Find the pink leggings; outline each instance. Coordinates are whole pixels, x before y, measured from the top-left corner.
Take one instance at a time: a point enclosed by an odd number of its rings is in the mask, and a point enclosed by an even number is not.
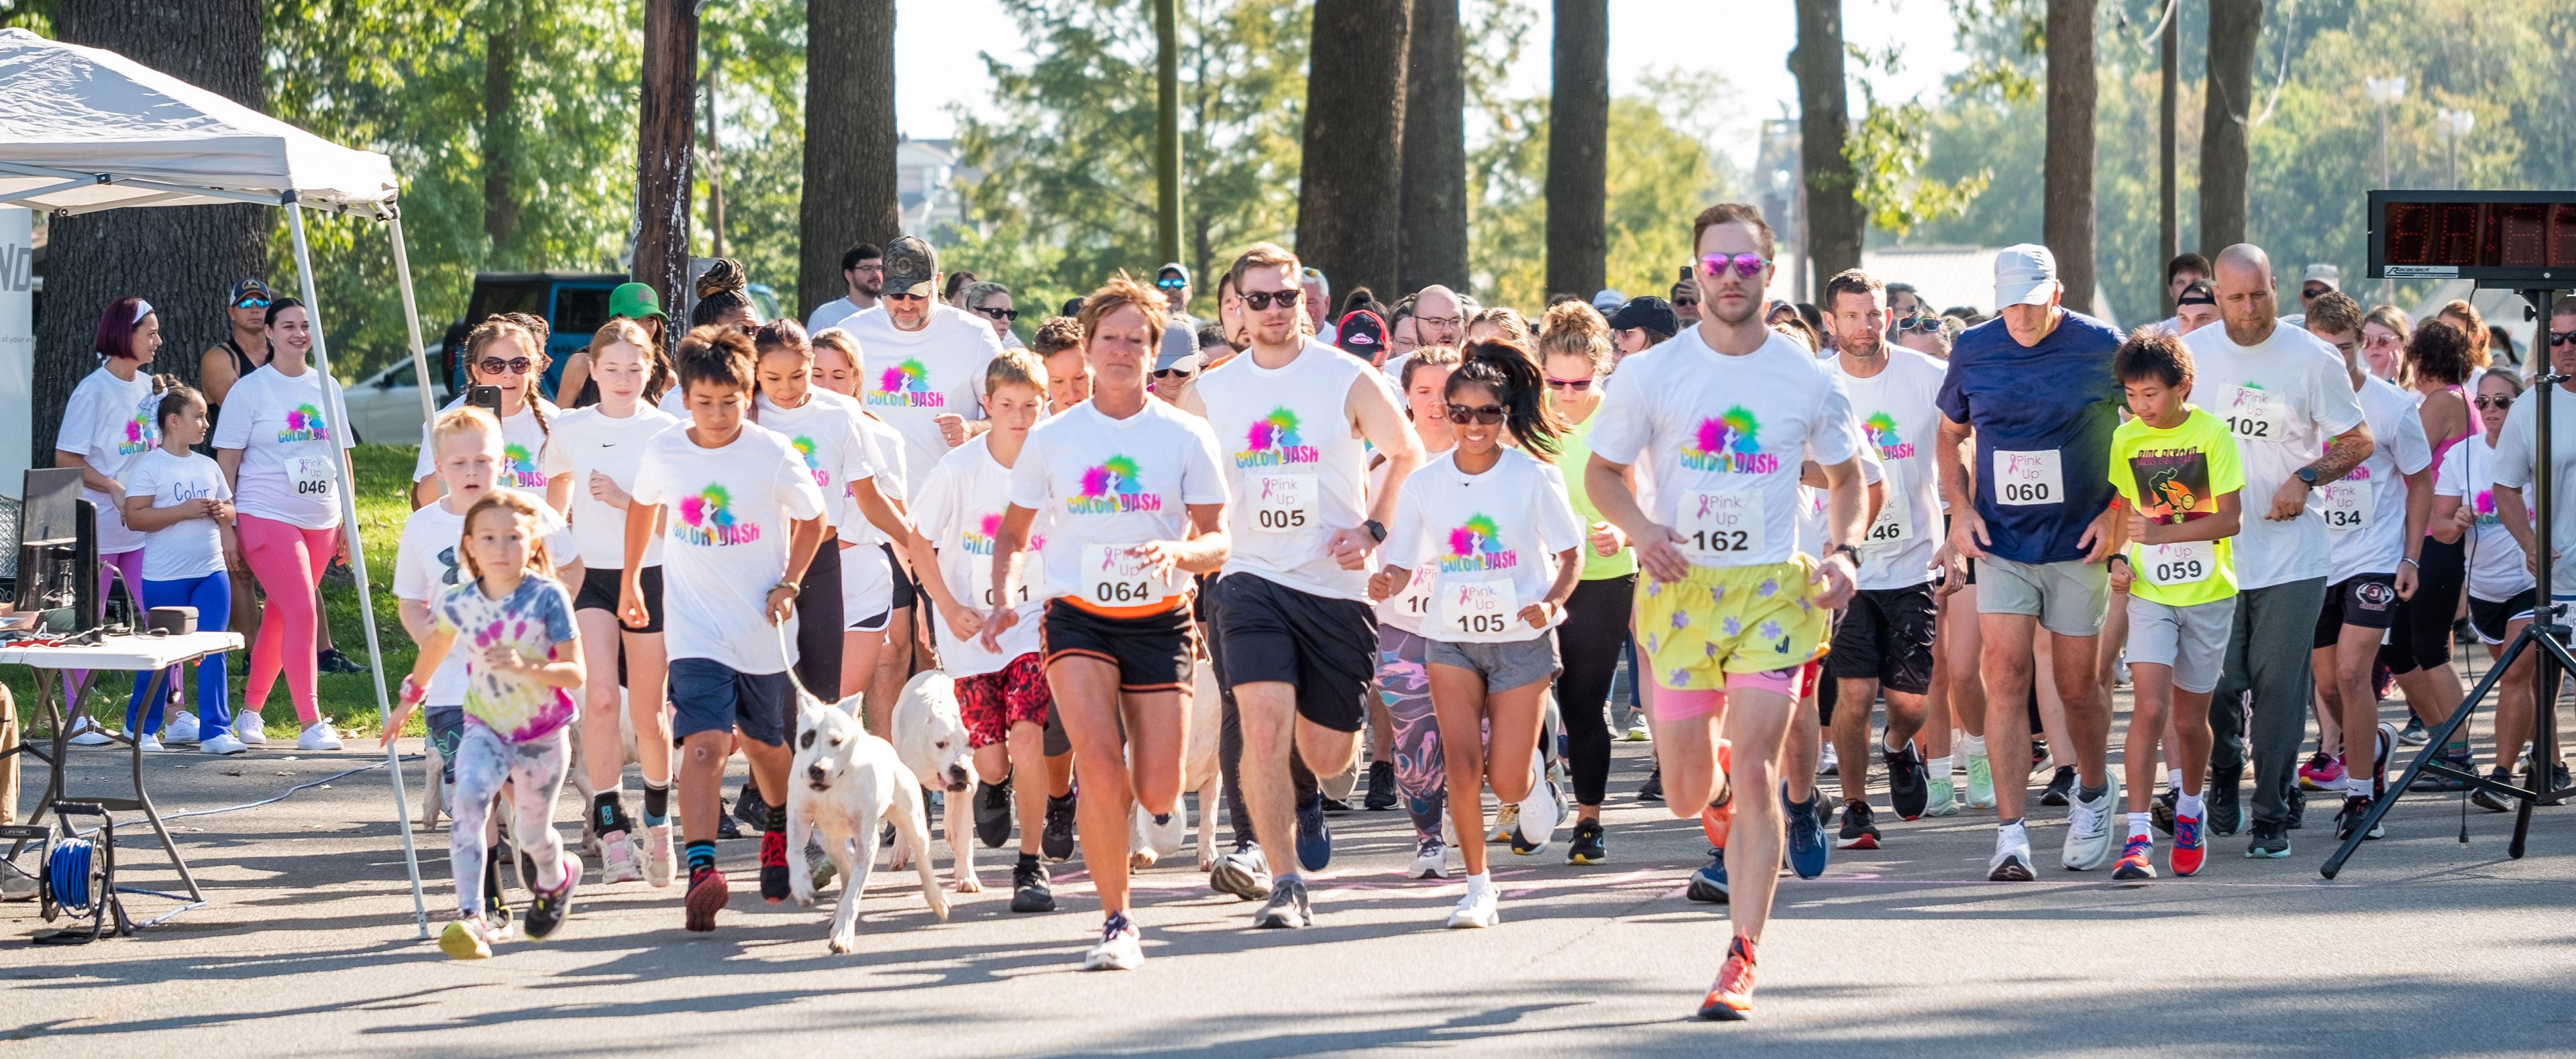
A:
[[[243,709],[256,712],[265,704],[282,668],[299,721],[308,725],[318,720],[316,635],[317,589],[324,570],[336,554],[339,528],[303,529],[284,522],[243,514],[237,517],[237,530],[245,562],[265,593],[262,621],[253,644],[244,687]]]

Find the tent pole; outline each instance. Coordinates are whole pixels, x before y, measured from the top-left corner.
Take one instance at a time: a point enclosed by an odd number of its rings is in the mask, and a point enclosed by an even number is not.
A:
[[[383,678],[384,656],[378,639],[366,559],[355,504],[355,484],[352,466],[345,457],[336,463],[340,473],[343,531],[365,620],[363,626],[371,662],[370,671],[381,722],[390,718],[390,707]],[[313,353],[327,391],[333,394],[333,413],[345,431],[349,420],[344,397],[332,383],[331,373],[300,202],[290,201],[287,205],[301,293],[313,325]],[[385,745],[388,773],[396,805],[420,939],[429,938],[421,878],[411,825],[397,739],[386,739]]]
[[[400,216],[397,212],[389,221],[390,239],[407,326],[425,424],[435,424],[437,417],[436,405],[431,393],[433,375],[426,361],[425,350]]]

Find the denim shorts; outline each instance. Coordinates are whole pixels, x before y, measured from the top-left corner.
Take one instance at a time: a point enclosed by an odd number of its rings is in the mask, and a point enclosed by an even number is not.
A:
[[[1484,679],[1488,695],[1554,679],[1562,669],[1556,638],[1551,631],[1527,640],[1497,643],[1485,642],[1453,642],[1434,639],[1428,640],[1427,664],[1452,666],[1475,671]]]

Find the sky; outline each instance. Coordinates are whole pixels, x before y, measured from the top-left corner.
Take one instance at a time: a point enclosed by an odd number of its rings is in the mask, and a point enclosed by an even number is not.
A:
[[[1720,149],[1742,166],[1751,163],[1759,120],[1795,112],[1795,83],[1785,64],[1796,39],[1792,0],[1609,0],[1614,95],[1632,90],[1640,71],[1663,69],[1721,72],[1740,92],[1739,120],[1723,122]],[[897,0],[897,111],[905,135],[940,138],[953,131],[952,102],[973,108],[989,101],[989,77],[978,53],[988,51],[1007,62],[1026,62],[1016,28],[996,0]],[[1921,93],[1929,100],[1943,77],[1962,68],[1946,0],[1846,0],[1844,17],[1847,42],[1874,51],[1892,42],[1904,42],[1902,69],[1872,79],[1882,98],[1892,101]],[[1511,79],[1517,93],[1544,93],[1548,80],[1549,5],[1541,0],[1539,22]]]

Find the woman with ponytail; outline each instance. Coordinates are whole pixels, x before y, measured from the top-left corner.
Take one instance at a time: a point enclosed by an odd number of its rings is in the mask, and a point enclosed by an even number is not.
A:
[[[139,599],[144,553],[143,534],[129,527],[123,517],[125,492],[122,481],[137,459],[160,444],[157,412],[159,381],[146,370],[161,344],[159,320],[150,304],[129,295],[108,304],[95,330],[94,351],[104,359],[77,385],[63,411],[54,452],[54,467],[81,469],[83,498],[96,507],[96,545],[101,564],[99,598],[105,600],[120,579],[126,592]],[[110,740],[86,715],[74,718],[76,745],[99,745]],[[121,579],[107,576],[109,566],[119,572]]]
[[[1638,563],[1626,539],[1589,501],[1579,472],[1564,476],[1565,497],[1586,530],[1581,579],[1567,603],[1569,621],[1555,631],[1565,671],[1558,685],[1558,703],[1567,738],[1567,760],[1577,804],[1577,819],[1567,858],[1571,863],[1594,864],[1607,860],[1600,810],[1605,796],[1611,755],[1608,696],[1629,628]],[[1590,461],[1589,439],[1614,354],[1609,324],[1595,309],[1577,300],[1552,306],[1544,318],[1539,342],[1548,406],[1567,424],[1559,453],[1560,464],[1580,469]]]

